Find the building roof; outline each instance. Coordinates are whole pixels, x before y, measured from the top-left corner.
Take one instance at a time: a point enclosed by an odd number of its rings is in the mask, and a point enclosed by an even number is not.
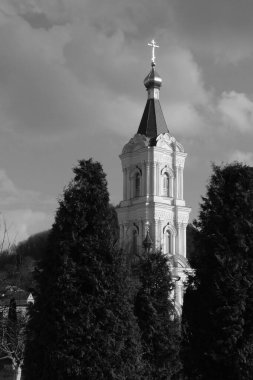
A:
[[[21,289],[16,290],[8,289],[7,288],[7,292],[3,294],[0,295],[0,308],[5,307],[9,307],[11,298],[12,299],[15,299],[16,305],[17,307],[28,306],[26,305],[30,302],[34,302],[34,300],[31,293],[28,292]]]
[[[159,99],[150,98],[147,101],[141,121],[137,133],[140,134],[144,135],[150,138],[155,138],[162,133],[167,133],[169,132],[167,126],[162,110],[159,100]]]
[[[145,77],[144,81],[144,85],[147,89],[148,97],[147,101],[141,121],[137,133],[145,136],[151,139],[151,145],[155,145],[155,140],[160,134],[169,133],[169,132],[162,110],[160,103],[159,98],[160,89],[162,85],[162,79],[155,69],[156,64],[152,61],[150,73]]]

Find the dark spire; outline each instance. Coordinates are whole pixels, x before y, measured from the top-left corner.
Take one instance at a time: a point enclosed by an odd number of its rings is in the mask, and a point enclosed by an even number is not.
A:
[[[146,88],[148,93],[148,97],[147,101],[141,121],[137,133],[144,135],[150,138],[156,138],[160,133],[169,133],[166,123],[161,107],[159,100],[159,94],[162,83],[162,79],[155,69],[154,52],[151,65],[151,70],[144,80],[144,84]],[[153,39],[151,46],[156,46]]]
[[[161,107],[159,100],[154,98],[152,99],[148,99],[146,104],[142,118],[137,133],[140,134],[144,135],[151,138],[155,138],[162,133],[169,133],[166,123]]]

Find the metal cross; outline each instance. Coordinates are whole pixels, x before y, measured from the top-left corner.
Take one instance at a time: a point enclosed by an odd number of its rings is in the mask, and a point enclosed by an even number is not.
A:
[[[155,48],[159,48],[159,45],[157,45],[154,39],[150,42],[152,43],[147,43],[149,44],[147,45],[152,47],[152,58],[151,60],[154,65],[155,63],[155,57],[156,59],[155,54]]]

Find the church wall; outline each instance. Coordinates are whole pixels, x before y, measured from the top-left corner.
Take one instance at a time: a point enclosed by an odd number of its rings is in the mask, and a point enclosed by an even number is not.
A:
[[[124,147],[120,158],[122,163],[123,179],[123,199],[117,211],[120,228],[120,243],[130,257],[137,251],[142,253],[144,240],[148,235],[152,242],[152,249],[160,249],[171,258],[172,273],[175,279],[175,301],[178,306],[182,305],[183,283],[186,277],[185,271],[189,266],[186,259],[186,229],[191,209],[185,206],[184,195],[184,166],[187,155],[183,147],[169,132],[159,102],[159,94],[162,80],[155,70],[155,64],[152,64],[151,71],[143,82],[148,92],[148,98],[138,131]]]

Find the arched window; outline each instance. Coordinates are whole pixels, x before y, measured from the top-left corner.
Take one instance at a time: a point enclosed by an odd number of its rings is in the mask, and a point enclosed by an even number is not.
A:
[[[163,176],[163,196],[165,196],[169,197],[170,193],[169,195],[169,179],[170,181],[169,176],[167,173],[164,173]]]
[[[171,232],[169,231],[167,231],[167,252],[168,254],[172,254],[172,239]]]
[[[171,222],[168,222],[166,226],[164,226],[163,231],[163,241],[164,253],[170,255],[175,255],[175,244],[176,234],[177,232],[175,228]]]
[[[136,173],[135,178],[135,197],[139,197],[140,195],[141,180],[140,175],[139,173]]]

